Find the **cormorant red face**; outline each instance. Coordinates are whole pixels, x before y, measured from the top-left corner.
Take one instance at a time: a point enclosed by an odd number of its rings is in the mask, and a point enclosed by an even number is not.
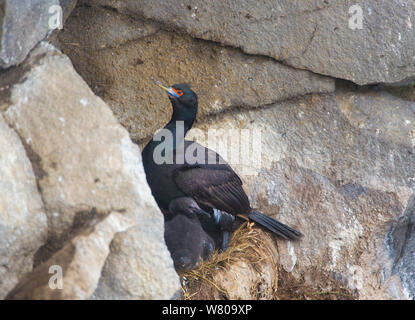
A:
[[[172,87],[161,84],[158,80],[154,80],[156,84],[167,92],[170,99],[174,100],[176,99],[183,103],[187,105],[192,105],[196,103],[197,103],[197,97],[196,93],[191,90],[189,85],[187,84],[174,84]]]
[[[173,87],[170,88],[171,92],[170,90],[169,95],[172,98],[178,98],[182,96],[183,96],[183,91],[180,89],[176,89]]]

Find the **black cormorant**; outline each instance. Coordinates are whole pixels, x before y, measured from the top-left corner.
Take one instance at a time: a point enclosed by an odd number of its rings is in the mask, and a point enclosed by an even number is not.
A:
[[[210,214],[202,210],[192,198],[188,197],[180,197],[171,201],[169,205],[169,213],[172,217],[165,221],[165,241],[173,260],[176,269],[182,271],[190,270],[196,268],[202,260],[207,259],[215,249],[215,245],[213,240],[203,229],[198,217],[206,216],[210,219]]]
[[[156,152],[164,141],[160,139],[152,139],[142,151],[143,163],[147,179],[153,195],[159,206],[164,212],[168,211],[170,203],[174,200],[181,197],[191,197],[203,210],[213,213],[212,209],[217,209],[234,215],[238,215],[255,222],[283,239],[296,240],[303,236],[300,232],[278,221],[251,208],[248,198],[242,187],[242,181],[229,165],[216,152],[199,145],[195,149],[196,142],[185,140],[184,137],[191,128],[196,117],[198,105],[197,95],[193,92],[187,84],[176,84],[170,87],[155,82],[166,91],[173,107],[173,113],[171,119],[164,128],[170,132],[173,138],[172,145],[163,151],[172,153],[171,163],[159,163],[155,160]],[[189,163],[185,154],[189,147],[198,152],[203,152],[203,163]],[[180,129],[179,125],[183,126],[183,135],[177,134]],[[228,247],[226,239],[222,249]]]

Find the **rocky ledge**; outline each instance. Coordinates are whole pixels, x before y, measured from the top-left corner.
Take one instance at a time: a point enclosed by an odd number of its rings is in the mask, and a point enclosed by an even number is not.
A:
[[[164,241],[163,217],[152,196],[142,167],[140,149],[169,118],[171,110],[168,100],[151,82],[152,76],[168,84],[190,82],[199,96],[199,112],[193,136],[206,146],[208,129],[225,130],[232,129],[260,133],[259,159],[252,173],[238,162],[232,164],[241,177],[253,205],[263,212],[302,231],[306,236],[299,242],[283,242],[256,230],[267,257],[258,266],[241,256],[212,276],[216,287],[203,285],[199,298],[314,298],[318,297],[372,299],[415,299],[415,264],[413,258],[415,247],[415,109],[413,79],[415,75],[415,42],[413,1],[290,1],[264,1],[260,7],[256,1],[153,1],[83,0],[17,1],[4,0],[1,9],[0,76],[0,274],[0,298],[15,299],[172,299],[180,297],[181,284]],[[247,158],[252,152],[245,153],[229,140],[226,159],[238,153]],[[361,26],[350,28],[350,19],[360,12],[363,18]],[[52,17],[62,22],[61,29],[51,25]],[[340,288],[345,295],[335,296]]]

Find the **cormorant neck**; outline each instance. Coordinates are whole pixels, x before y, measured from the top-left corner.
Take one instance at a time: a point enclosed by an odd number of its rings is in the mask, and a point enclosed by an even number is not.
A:
[[[194,120],[195,119],[184,119],[180,117],[176,117],[173,115],[171,119],[164,128],[169,130],[173,133],[177,132],[179,126],[180,126],[184,129],[181,129],[185,136],[187,133],[192,127]]]
[[[189,130],[191,129],[196,117],[197,110],[197,106],[192,108],[186,107],[176,100],[171,99],[171,102],[173,106],[173,113],[171,119],[168,123],[164,128],[168,130],[172,133],[174,141],[175,148],[183,142],[184,138]]]

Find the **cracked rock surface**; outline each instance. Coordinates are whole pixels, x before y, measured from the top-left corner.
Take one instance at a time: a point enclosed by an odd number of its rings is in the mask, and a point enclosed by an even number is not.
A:
[[[82,2],[92,5],[105,5],[132,16],[142,17],[159,22],[173,29],[179,29],[197,38],[214,41],[227,45],[240,48],[246,53],[269,56],[297,68],[309,70],[316,73],[352,81],[360,85],[379,82],[390,83],[401,81],[414,76],[415,30],[413,26],[415,19],[415,3],[411,0],[393,0],[389,1],[365,0],[314,0],[310,1],[292,0],[266,0],[259,3],[254,0],[231,1],[199,0],[189,2],[170,0],[160,0],[139,2],[134,0],[83,0]],[[353,28],[356,17],[361,12],[362,28]],[[359,6],[358,12],[353,6]]]
[[[374,1],[364,0],[260,1],[209,1],[64,0],[60,1],[5,1],[1,7],[0,86],[0,299],[174,299],[180,295],[180,282],[163,238],[163,219],[146,182],[139,149],[170,117],[171,107],[166,95],[152,83],[152,78],[168,84],[190,82],[199,97],[199,112],[190,137],[220,153],[238,173],[255,208],[302,231],[306,236],[299,242],[285,242],[259,232],[265,238],[267,257],[255,266],[242,259],[220,269],[212,278],[220,289],[205,283],[199,297],[221,299],[283,298],[288,299],[415,299],[414,231],[415,152],[414,51],[414,2],[409,0]],[[63,7],[64,29],[52,31],[44,28],[49,16],[45,6],[58,3]],[[349,11],[353,4],[362,8],[362,29],[350,29],[350,18],[359,11]],[[56,289],[49,272],[54,265],[63,268],[62,289]],[[211,145],[210,134],[220,135],[219,144]]]
[[[262,154],[260,165],[255,175],[243,176],[254,206],[287,224],[291,225],[305,234],[304,239],[294,243],[277,241],[280,263],[284,270],[296,279],[307,279],[306,284],[316,284],[327,285],[314,269],[317,265],[320,274],[329,273],[348,288],[357,293],[360,299],[413,299],[413,278],[414,266],[409,257],[412,251],[412,233],[410,225],[413,204],[410,199],[415,183],[414,145],[410,132],[414,129],[415,113],[415,104],[400,99],[383,92],[373,92],[366,90],[352,91],[338,89],[337,94],[314,95],[274,105],[261,109],[219,115],[198,126],[202,130],[209,128],[241,128],[261,131],[262,148],[267,148]],[[376,121],[372,119],[371,108],[376,109]],[[407,242],[403,240],[407,231],[410,235]],[[396,256],[402,250],[402,256],[398,261]],[[243,167],[233,164],[242,173]],[[382,116],[387,117],[390,121],[383,121]],[[231,154],[239,151],[232,148]],[[399,126],[395,121],[400,117]]]
[[[69,241],[49,259],[38,266],[30,273],[23,278],[20,282],[8,295],[5,299],[15,299],[19,300],[26,299],[87,299],[92,295],[98,284],[101,274],[101,270],[110,250],[109,245],[116,233],[126,231],[129,227],[133,226],[133,221],[127,219],[121,214],[116,212],[112,212],[100,221],[90,221],[89,225],[85,226],[83,230]],[[55,278],[51,275],[58,275],[58,271],[62,278],[60,279]],[[56,288],[51,290],[51,286]]]
[[[20,269],[19,280],[31,269],[31,258],[36,251],[33,274],[25,277],[28,283],[19,283],[11,297],[39,298],[88,299],[96,289],[118,299],[172,298],[179,289],[178,278],[163,238],[163,219],[147,185],[138,147],[131,141],[127,131],[119,124],[106,104],[99,97],[95,96],[79,75],[75,72],[69,59],[50,44],[42,42],[32,52],[30,56],[15,74],[19,78],[10,90],[3,113],[5,120],[14,131],[5,125],[11,137],[19,135],[21,142],[15,148],[24,164],[26,155],[32,163],[26,169],[27,181],[17,178],[18,167],[14,170],[15,176],[2,175],[1,181],[15,186],[10,191],[22,196],[21,200],[15,200],[11,195],[6,203],[4,225],[11,224],[9,241],[14,237],[18,240],[11,247],[6,244],[1,248],[6,252],[28,260],[29,266],[12,266]],[[49,273],[39,278],[39,272],[46,272],[57,260],[65,273],[63,291],[55,291],[48,286]],[[117,295],[107,292],[116,289],[112,287],[101,290],[98,281],[105,282],[107,277],[117,283]],[[131,241],[129,255],[124,255],[124,248],[109,245],[119,238],[126,242]],[[78,235],[85,226],[98,219],[102,220],[91,233]],[[105,274],[101,274],[106,262],[115,259],[118,263],[118,269],[106,268]],[[40,196],[36,190],[26,189],[35,186],[32,172],[34,172]],[[123,218],[130,221],[128,230],[124,226]],[[10,287],[6,287],[1,292],[4,297]],[[19,245],[24,246],[24,253],[19,253]],[[162,272],[165,277],[161,282],[159,276]],[[25,197],[32,201],[25,205]],[[33,181],[30,186],[30,173]],[[19,209],[23,216],[19,218]],[[120,264],[124,265],[121,273]],[[5,164],[1,169],[6,170]]]
[[[8,291],[12,289],[18,281],[21,274],[31,270],[35,252],[45,243],[47,234],[47,222],[41,199],[37,189],[35,177],[30,162],[25,153],[24,148],[18,136],[7,124],[0,113],[0,230],[0,298],[4,298]]]
[[[119,120],[130,132],[134,139],[139,140],[150,137],[153,132],[169,120],[169,114],[163,106],[166,102],[166,98],[154,84],[151,78],[167,83],[177,83],[190,82],[199,94],[199,117],[224,111],[235,106],[242,106],[252,108],[312,92],[330,92],[334,90],[334,83],[332,79],[301,70],[290,68],[270,58],[244,54],[239,50],[196,39],[160,29],[160,25],[140,20],[134,20],[130,17],[102,7],[81,7],[77,8],[67,22],[64,30],[59,35],[59,45],[63,52],[71,57],[75,68],[86,80],[90,87],[109,104]],[[112,28],[108,29],[108,21],[111,21]],[[143,117],[150,121],[142,121]]]

